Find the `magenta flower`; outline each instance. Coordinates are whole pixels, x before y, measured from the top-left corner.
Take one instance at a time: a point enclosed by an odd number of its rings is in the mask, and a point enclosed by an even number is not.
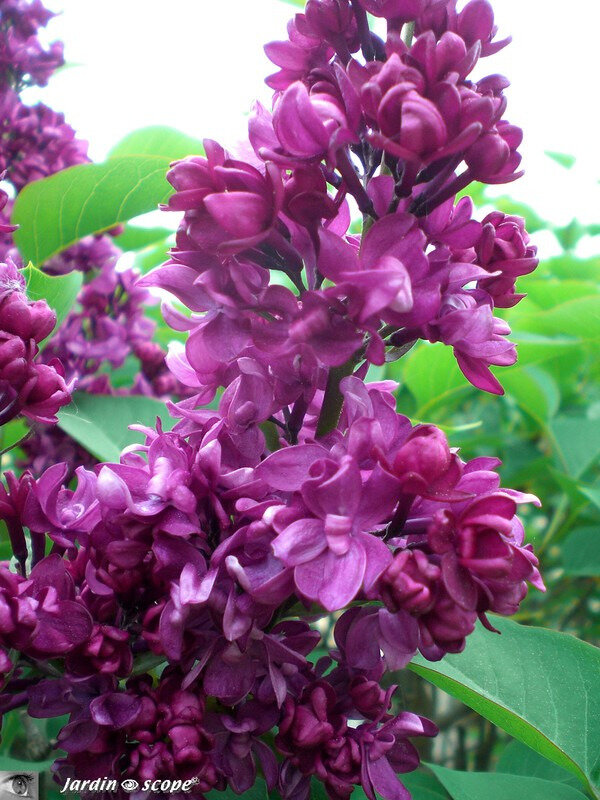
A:
[[[169,172],[168,179],[175,189],[175,193],[169,200],[168,209],[178,211],[187,211],[185,233],[195,247],[209,253],[219,252],[226,254],[239,252],[254,246],[268,237],[278,215],[283,198],[283,186],[279,170],[273,165],[267,166],[265,176],[250,165],[230,159],[217,142],[205,141],[206,157],[194,157],[176,163]]]
[[[37,363],[38,343],[51,332],[56,322],[56,317],[45,301],[29,301],[25,294],[25,283],[22,275],[12,262],[0,265],[0,425],[20,414],[39,422],[56,423],[56,414],[60,407],[70,402],[70,386],[65,382],[63,368],[59,361],[53,360],[46,364]]]
[[[53,72],[64,63],[63,54],[63,46],[61,42],[53,42],[46,49],[37,36],[40,27],[45,27],[54,14],[47,9],[37,0],[30,2],[23,0],[5,0],[2,5],[2,31],[0,35],[0,90],[4,90],[8,85],[18,89],[23,85],[32,84],[44,87]]]
[[[536,268],[539,262],[536,256],[537,248],[529,244],[529,237],[524,225],[524,220],[518,217],[504,215],[500,212],[492,212],[483,220],[481,237],[476,247],[479,264],[491,273],[498,271],[502,274],[480,280],[477,285],[488,292],[493,298],[496,307],[512,307],[522,299],[524,295],[515,294],[515,282],[517,277],[530,273]]]
[[[267,84],[275,90],[283,90],[296,80],[302,80],[312,69],[327,65],[334,51],[332,47],[310,28],[306,22],[304,15],[299,14],[288,23],[288,41],[270,42],[265,47],[265,51],[268,57],[281,70],[266,79]]]
[[[299,518],[287,524],[274,522],[279,535],[273,542],[273,551],[287,566],[294,567],[294,579],[299,592],[308,599],[317,600],[328,610],[334,611],[342,608],[355,598],[361,589],[368,592],[391,558],[389,551],[381,539],[370,533],[389,516],[397,498],[398,483],[382,471],[375,470],[364,486],[358,468],[351,456],[344,456],[339,465],[329,459],[317,460],[309,470],[309,476],[299,488],[306,511],[299,513]],[[269,474],[262,471],[263,480]]]
[[[288,157],[309,161],[313,159],[320,160],[326,156],[334,163],[336,149],[356,140],[356,135],[352,129],[352,120],[348,119],[346,109],[337,98],[327,93],[309,92],[303,83],[297,81],[287,88],[276,104],[273,116],[273,128],[282,150],[284,159]]]
[[[511,330],[505,321],[493,316],[491,300],[485,291],[481,293],[464,291],[450,296],[442,305],[437,319],[428,326],[428,337],[433,341],[441,340],[453,346],[459,366],[469,381],[479,388],[497,394],[503,394],[502,386],[489,369],[490,365],[509,366],[516,362],[517,357],[515,345],[504,338]]]

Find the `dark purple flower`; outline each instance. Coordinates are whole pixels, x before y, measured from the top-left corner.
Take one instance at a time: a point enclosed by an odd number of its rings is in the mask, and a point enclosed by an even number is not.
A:
[[[455,487],[459,480],[462,472],[459,458],[450,450],[446,437],[442,431],[434,426],[422,425],[415,427],[396,454],[394,459],[393,472],[399,478],[403,492],[433,499],[448,499],[453,496]]]
[[[31,84],[44,86],[53,72],[64,63],[62,42],[55,42],[45,48],[37,35],[40,27],[44,27],[54,14],[44,7],[40,1],[27,2],[23,0],[4,0],[0,9],[0,89],[4,90],[7,86],[19,89],[24,85]]]
[[[288,24],[288,40],[268,43],[265,47],[265,51],[269,59],[280,68],[279,72],[266,78],[266,83],[275,90],[281,91],[297,80],[303,80],[314,67],[326,66],[334,51],[330,44],[324,41],[320,35],[316,35],[306,22],[304,15],[298,14]]]
[[[9,222],[9,215],[5,209],[9,200],[8,195],[4,190],[0,189],[0,234],[2,237],[15,231],[17,226],[11,225]],[[0,260],[4,260],[4,252],[0,256]]]
[[[486,291],[461,291],[447,296],[443,301],[438,316],[427,327],[427,337],[432,341],[440,340],[452,346],[459,366],[469,381],[478,388],[496,394],[503,394],[502,386],[489,369],[490,365],[509,366],[515,363],[517,357],[515,345],[504,337],[510,333],[510,328],[504,320],[494,317],[492,300]]]
[[[0,519],[6,524],[14,557],[18,562],[21,573],[25,575],[25,565],[29,554],[25,534],[23,528],[23,511],[32,488],[33,480],[31,474],[26,471],[17,479],[13,472],[9,471],[4,474],[7,487],[0,483]],[[44,540],[32,535],[32,547],[33,551],[32,560],[34,565],[44,554]]]
[[[479,280],[478,285],[492,296],[496,307],[512,307],[525,296],[515,293],[515,282],[518,277],[532,272],[540,261],[536,258],[537,248],[529,244],[529,238],[523,218],[506,215],[500,212],[491,212],[482,222],[481,238],[476,246],[478,263],[491,273],[501,273]]]
[[[0,129],[3,145],[0,151],[0,172],[6,170],[6,176],[18,191],[30,182],[47,176],[67,167],[87,162],[87,142],[76,139],[74,130],[65,122],[64,116],[53,111],[41,103],[31,107],[25,106],[14,93],[7,91],[0,98]]]
[[[308,0],[305,10],[306,25],[313,34],[330,43],[345,63],[352,53],[358,49],[358,42],[356,21],[349,0]]]
[[[369,800],[376,800],[376,793],[386,800],[410,800],[411,796],[397,776],[415,770],[420,762],[418,752],[408,737],[421,736],[431,737],[437,735],[437,727],[429,720],[409,712],[403,712],[378,727],[373,723],[367,723],[358,728],[356,734],[360,742],[361,760],[361,784]]]
[[[53,540],[63,547],[72,548],[76,540],[82,540],[100,519],[100,512],[96,495],[97,475],[82,468],[76,469],[77,487],[74,491],[65,487],[64,482],[67,475],[67,465],[59,463],[46,470],[33,486],[26,503],[23,516],[24,522],[31,530],[49,535]]]
[[[56,321],[56,317],[45,301],[29,301],[24,292],[25,286],[23,277],[13,263],[0,264],[0,424],[4,424],[20,413],[33,420],[46,423],[55,423],[57,410],[70,401],[70,388],[65,381],[62,365],[55,360],[46,365],[35,362],[38,351],[37,343],[50,333]]]
[[[277,780],[278,767],[274,752],[258,737],[268,732],[277,724],[280,714],[278,706],[265,706],[254,701],[249,701],[236,709],[233,715],[224,714],[214,715],[206,719],[206,729],[212,734],[214,741],[213,759],[218,771],[227,777],[229,784],[236,793],[241,795],[254,785],[256,778],[256,763],[260,764],[269,789],[273,788]]]
[[[441,569],[423,552],[419,550],[403,550],[396,554],[392,562],[381,576],[379,585],[382,598],[386,606],[395,613],[403,609],[414,615],[424,614],[432,608],[435,602],[436,594],[436,588],[441,576]]]
[[[273,165],[267,165],[265,175],[250,165],[231,159],[217,143],[207,140],[204,144],[208,156],[191,158],[175,163],[168,175],[168,179],[175,189],[175,194],[169,199],[168,208],[175,211],[186,211],[183,225],[186,235],[195,247],[208,253],[220,252],[225,254],[239,252],[254,246],[267,238],[276,221],[283,198],[283,186],[279,169]]]
[[[391,558],[389,549],[379,537],[369,532],[377,529],[391,513],[398,495],[398,482],[382,471],[375,470],[364,485],[358,467],[351,456],[343,456],[340,465],[329,459],[317,460],[308,471],[308,475],[299,488],[305,507],[292,522],[287,514],[282,514],[282,523],[274,522],[279,534],[273,543],[274,554],[288,566],[293,567],[296,586],[301,595],[319,602],[329,611],[339,610],[353,600],[361,589],[368,592]]]

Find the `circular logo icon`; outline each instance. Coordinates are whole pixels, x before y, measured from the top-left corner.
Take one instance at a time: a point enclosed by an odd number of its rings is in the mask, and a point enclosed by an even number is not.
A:
[[[127,779],[123,781],[122,780],[121,785],[122,789],[128,792],[132,792],[136,791],[139,787],[138,782],[132,779]]]

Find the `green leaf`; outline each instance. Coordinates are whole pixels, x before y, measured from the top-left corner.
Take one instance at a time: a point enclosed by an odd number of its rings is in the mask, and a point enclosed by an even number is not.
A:
[[[518,317],[518,325],[520,330],[547,335],[567,335],[582,341],[597,342],[600,338],[600,295],[587,297],[570,300],[552,309],[542,311],[532,314],[526,314]]]
[[[572,168],[576,162],[576,157],[572,155],[562,153],[554,151],[545,151],[546,155],[560,165],[567,169]]]
[[[19,442],[27,434],[30,429],[29,427],[22,418],[16,418],[2,426],[0,430],[0,450],[4,450],[12,447]]]
[[[437,779],[432,774],[419,770],[407,774],[399,775],[401,781],[411,793],[413,800],[448,800],[449,796]]]
[[[568,225],[561,227],[555,227],[553,231],[560,244],[565,251],[570,251],[574,250],[579,241],[587,234],[587,229],[577,219],[573,219]]]
[[[266,783],[263,779],[258,778],[253,787],[243,793],[243,800],[268,800],[268,795]],[[237,800],[241,796],[234,792],[230,787],[224,791],[212,790],[205,795],[206,800]]]
[[[106,231],[118,224],[153,210],[167,200],[172,191],[166,180],[166,173],[171,159],[164,156],[129,155],[110,159],[105,163],[77,165],[40,180],[30,183],[17,196],[14,207],[13,221],[20,226],[14,235],[15,242],[24,260],[40,266],[52,256],[68,247],[87,235]]]
[[[532,278],[523,280],[519,284],[519,289],[527,293],[527,303],[533,303],[543,309],[551,309],[565,302],[599,294],[600,288],[596,281],[545,279]]]
[[[530,333],[520,329],[510,338],[518,344],[518,365],[500,372],[501,377],[512,369],[520,369],[526,366],[532,366],[547,362],[566,355],[572,358],[574,349],[580,350],[580,344],[575,337],[570,338],[563,336],[546,336]]]
[[[579,786],[576,777],[537,753],[530,748],[518,741],[512,741],[505,748],[501,754],[496,767],[496,772],[540,778],[545,780],[566,783],[570,785]]]
[[[126,225],[123,233],[113,239],[115,244],[124,251],[138,251],[163,242],[174,233],[170,229],[161,227],[153,227],[145,228],[140,226],[130,225]]]
[[[560,403],[560,394],[555,381],[546,371],[533,367],[529,367],[521,369],[510,370],[502,374],[501,378],[505,392],[517,402],[520,407],[528,413],[543,426],[552,417],[556,414]]]
[[[147,155],[162,156],[174,161],[192,155],[200,155],[204,153],[204,149],[202,141],[186,134],[172,127],[156,125],[136,130],[126,136],[112,148],[109,154],[109,158],[133,155]]]
[[[438,779],[448,791],[454,800],[514,800],[518,797],[525,797],[529,800],[585,800],[585,796],[576,789],[570,786],[545,780],[535,777],[529,777],[506,774],[492,773],[460,772],[435,765],[428,765]]]
[[[585,486],[578,482],[578,486],[581,493],[599,509],[600,509],[600,488],[593,487],[589,486]]]
[[[558,454],[567,474],[575,478],[582,476],[586,471],[600,456],[600,426],[597,420],[592,420],[582,417],[574,417],[560,416],[553,421],[550,428],[557,446]]]
[[[58,425],[67,433],[101,461],[115,462],[119,460],[120,453],[125,446],[143,440],[143,434],[128,429],[128,425],[139,424],[154,427],[157,415],[162,419],[164,429],[169,430],[175,422],[168,414],[164,403],[149,397],[139,396],[119,396],[95,395],[77,391],[73,396],[73,403],[58,412]]]
[[[566,575],[600,577],[600,526],[594,526],[577,529],[571,533],[562,545],[562,564]]]
[[[63,276],[50,276],[37,269],[31,262],[22,270],[25,278],[27,295],[31,300],[45,300],[55,312],[57,317],[57,324],[55,329],[58,328],[69,312],[74,304],[82,285],[83,277],[82,273],[75,271]]]
[[[600,280],[600,257],[594,257],[586,259],[579,258],[570,253],[566,253],[543,262],[542,268],[546,271],[558,278],[570,279],[576,274],[580,279],[595,280]]]
[[[503,635],[497,637],[480,626],[468,639],[463,654],[446,656],[441,662],[431,663],[419,656],[409,665],[415,672],[464,703],[489,720],[558,765],[570,771],[595,790],[595,797],[600,797],[600,726],[596,723],[600,716],[600,650],[569,635],[545,629],[521,626],[510,620],[494,617],[493,623]]]
[[[402,379],[414,397],[418,405],[415,416],[420,419],[429,419],[433,410],[441,404],[445,404],[451,399],[471,389],[470,385],[460,371],[450,347],[440,343],[434,344],[424,343],[416,348],[405,360]]]

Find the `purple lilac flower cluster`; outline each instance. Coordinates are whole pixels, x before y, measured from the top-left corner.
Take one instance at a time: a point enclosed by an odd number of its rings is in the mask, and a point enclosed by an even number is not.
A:
[[[61,362],[68,380],[76,384],[78,390],[104,394],[117,392],[109,380],[109,371],[121,367],[131,355],[139,364],[139,370],[131,387],[118,390],[160,397],[185,396],[187,390],[170,373],[165,364],[165,351],[152,341],[155,325],[145,314],[145,309],[153,300],[148,291],[134,285],[139,274],[135,269],[117,270],[116,265],[121,252],[111,235],[99,235],[86,238],[41,265],[49,275],[62,275],[77,269],[85,274],[86,282],[78,298],[77,305],[39,358],[46,364]],[[19,91],[32,84],[44,86],[55,69],[63,64],[61,42],[44,49],[38,31],[54,16],[37,0],[0,0],[0,172],[16,194],[31,182],[71,166],[88,162],[87,142],[80,140],[61,114],[40,103],[30,107],[20,99]],[[90,466],[95,460],[60,429],[43,424],[39,417],[32,433],[21,445],[28,463],[37,475],[46,467],[63,460],[70,461],[70,475],[78,465]],[[19,267],[24,266],[12,237],[13,228],[8,224],[13,202],[9,199],[0,210],[0,261],[12,260]]]
[[[37,482],[27,473],[17,482],[12,476],[0,507],[22,569],[18,576],[1,566],[0,629],[6,682],[0,700],[3,710],[26,704],[33,717],[71,715],[58,740],[67,755],[56,763],[59,778],[198,778],[198,793],[228,785],[241,794],[254,783],[259,767],[269,786],[278,785],[283,797],[308,798],[310,776],[322,780],[332,800],[347,800],[355,785],[362,785],[369,799],[407,797],[395,775],[416,768],[419,759],[409,737],[435,735],[433,723],[398,708],[394,688],[381,689],[383,673],[404,667],[418,648],[430,660],[461,650],[478,617],[491,627],[485,613],[513,614],[525,594],[527,580],[543,589],[532,549],[525,544],[516,506],[536,499],[500,487],[495,460],[481,458],[464,464],[437,428],[413,425],[396,412],[390,384],[366,384],[354,376],[343,379],[344,410],[337,428],[317,441],[307,426],[298,445],[284,444],[265,458],[265,443],[252,451],[253,438],[228,418],[226,399],[218,411],[188,409],[174,432],[146,430],[147,445],[129,448],[119,463],[77,472],[77,489],[65,488],[66,465],[54,465]],[[320,659],[308,658],[322,638],[301,615],[317,616],[336,611],[334,650],[322,642]],[[50,657],[63,675],[54,679],[23,668]],[[166,666],[159,676],[142,670],[149,658]],[[29,528],[32,551],[29,555],[22,526]],[[11,665],[9,652],[18,651],[21,661]],[[52,542],[52,554],[44,557],[46,538]],[[260,738],[275,729],[275,740]]]
[[[457,15],[454,2],[356,2],[311,0],[289,25],[289,40],[268,45],[267,53],[280,69],[266,81],[276,90],[272,112],[257,104],[249,126],[251,148],[238,158],[214,142],[206,141],[206,155],[175,163],[168,178],[176,190],[167,207],[185,212],[171,260],[153,279],[177,295],[199,317],[186,323],[192,331],[184,359],[174,359],[172,368],[183,375],[189,368],[207,388],[230,382],[248,358],[274,377],[266,381],[275,403],[294,401],[324,387],[329,367],[342,368],[350,360],[381,365],[389,354],[420,339],[451,344],[461,369],[474,386],[499,394],[503,389],[488,367],[514,364],[517,355],[506,322],[493,316],[493,309],[518,303],[514,279],[533,270],[538,263],[521,220],[496,212],[477,222],[468,196],[456,202],[456,193],[474,180],[497,183],[519,178],[521,130],[504,120],[506,79],[496,75],[473,82],[468,77],[480,59],[507,43],[495,41],[494,17],[487,0],[473,0]],[[385,43],[368,30],[366,10],[388,19],[388,36]],[[367,220],[363,237],[348,235],[350,199]],[[293,289],[269,285],[269,270],[284,273]],[[406,20],[418,35],[408,45],[397,32]],[[363,59],[351,56],[361,48]]]
[[[39,28],[45,27],[54,14],[44,7],[39,0],[0,0],[0,88],[10,87],[18,90],[29,85],[45,86],[55,70],[64,64],[62,43],[56,42],[45,48],[38,36]]]
[[[165,308],[171,326],[189,332],[185,350],[169,355],[171,370],[194,394],[169,408],[177,421],[173,430],[141,428],[146,444],[127,447],[118,462],[76,469],[76,488],[68,488],[68,464],[54,464],[38,478],[8,476],[0,507],[12,541],[19,572],[0,565],[0,640],[4,681],[0,711],[24,706],[33,717],[69,716],[57,739],[64,754],[54,765],[59,779],[130,778],[136,781],[195,778],[194,798],[227,786],[242,796],[260,776],[286,800],[308,800],[312,779],[321,782],[331,800],[347,800],[358,785],[370,800],[409,800],[400,776],[420,763],[412,738],[437,734],[434,723],[403,708],[386,674],[403,668],[418,650],[430,661],[462,650],[478,619],[493,632],[491,613],[513,615],[531,584],[544,590],[536,559],[516,510],[537,498],[501,487],[495,458],[462,459],[437,427],[413,423],[396,411],[393,381],[368,382],[367,367],[400,355],[419,338],[451,344],[463,371],[478,387],[501,391],[488,365],[513,363],[514,350],[492,308],[517,303],[514,280],[537,265],[521,220],[495,214],[476,222],[469,200],[454,201],[455,193],[473,179],[498,181],[516,178],[520,132],[503,121],[505,79],[467,80],[477,60],[501,47],[487,0],[471,0],[459,14],[453,0],[310,0],[289,26],[289,40],[267,46],[280,71],[267,80],[275,90],[273,113],[257,106],[244,155],[236,156],[208,140],[205,155],[174,164],[169,177],[175,189],[168,208],[184,212],[171,260],[137,285],[157,285],[181,299],[192,315]],[[385,43],[369,31],[367,12],[388,20]],[[363,213],[363,235],[348,234],[351,208]],[[328,614],[334,627],[331,641],[318,625]],[[205,407],[222,388],[216,409]]]

